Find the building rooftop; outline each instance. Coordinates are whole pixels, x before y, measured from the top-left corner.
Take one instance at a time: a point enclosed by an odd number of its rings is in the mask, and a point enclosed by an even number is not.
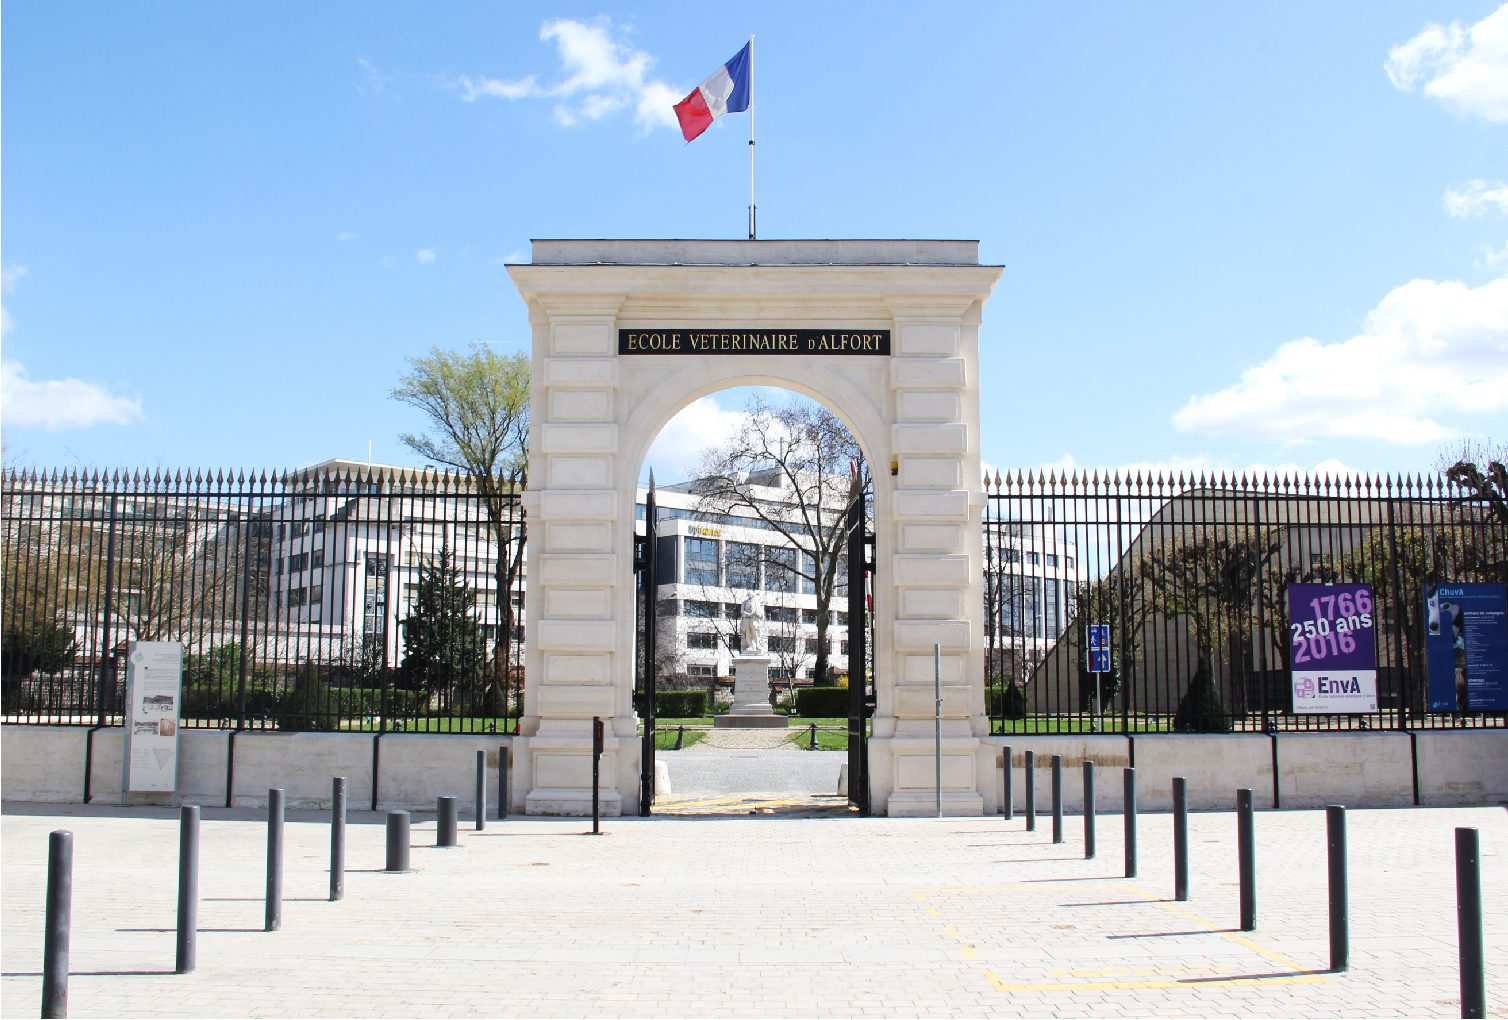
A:
[[[629,266],[979,266],[978,240],[834,239],[777,240],[647,239],[536,239],[532,241],[532,266],[624,265]]]

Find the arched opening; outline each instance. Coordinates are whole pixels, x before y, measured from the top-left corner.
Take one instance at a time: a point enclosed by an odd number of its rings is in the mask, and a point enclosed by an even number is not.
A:
[[[871,592],[865,567],[873,533],[872,459],[836,410],[793,390],[775,387],[733,387],[690,399],[658,430],[640,473],[635,505],[636,575],[635,706],[641,725],[642,808],[664,814],[832,813],[868,809],[864,759],[873,699]]]

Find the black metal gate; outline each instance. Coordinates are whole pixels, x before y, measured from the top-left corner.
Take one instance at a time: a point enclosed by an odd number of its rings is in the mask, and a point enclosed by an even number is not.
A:
[[[848,640],[849,644],[848,729],[848,799],[864,815],[870,815],[870,790],[867,749],[869,720],[875,711],[874,679],[869,668],[868,644],[869,632],[869,583],[874,567],[874,536],[867,531],[864,501],[862,496],[852,503],[848,511]]]
[[[637,645],[639,650],[634,699],[634,706],[642,724],[639,814],[645,816],[650,815],[655,795],[656,673],[656,595],[657,581],[655,575],[656,526],[656,501],[654,481],[651,473],[646,499],[644,535],[634,537],[634,564],[639,600]]]

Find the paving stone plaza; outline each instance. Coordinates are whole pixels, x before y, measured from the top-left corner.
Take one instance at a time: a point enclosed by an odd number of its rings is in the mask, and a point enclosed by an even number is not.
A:
[[[434,816],[415,816],[411,875],[383,874],[383,815],[351,813],[345,899],[328,902],[328,814],[289,812],[282,930],[263,932],[265,816],[257,811],[204,810],[197,970],[173,975],[178,822],[171,809],[9,805],[3,823],[3,1015],[38,1015],[47,832],[64,827],[75,834],[70,1016],[545,1016],[1459,1016],[1452,829],[1468,825],[1481,831],[1489,1016],[1508,1013],[1508,972],[1501,963],[1508,940],[1508,816],[1501,807],[1350,811],[1351,969],[1328,974],[1324,818],[1321,811],[1260,812],[1256,817],[1258,927],[1239,932],[1235,817],[1229,811],[1192,814],[1190,899],[1172,901],[1171,815],[1142,814],[1138,877],[1124,878],[1120,816],[1099,816],[1097,858],[1084,860],[1081,818],[1067,818],[1064,844],[1053,845],[1049,816],[1029,833],[1022,818],[866,819],[851,816],[839,797],[792,795],[757,798],[691,793],[671,799],[663,817],[608,819],[599,837],[581,820],[512,818],[475,832],[463,816],[460,849],[436,849]]]

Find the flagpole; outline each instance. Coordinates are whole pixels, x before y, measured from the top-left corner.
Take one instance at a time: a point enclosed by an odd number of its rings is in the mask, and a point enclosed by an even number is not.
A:
[[[750,92],[749,117],[750,129],[749,152],[750,197],[749,212],[749,240],[756,240],[757,228],[755,194],[755,155],[756,151],[755,130],[755,86],[754,35],[749,36],[749,88]]]

